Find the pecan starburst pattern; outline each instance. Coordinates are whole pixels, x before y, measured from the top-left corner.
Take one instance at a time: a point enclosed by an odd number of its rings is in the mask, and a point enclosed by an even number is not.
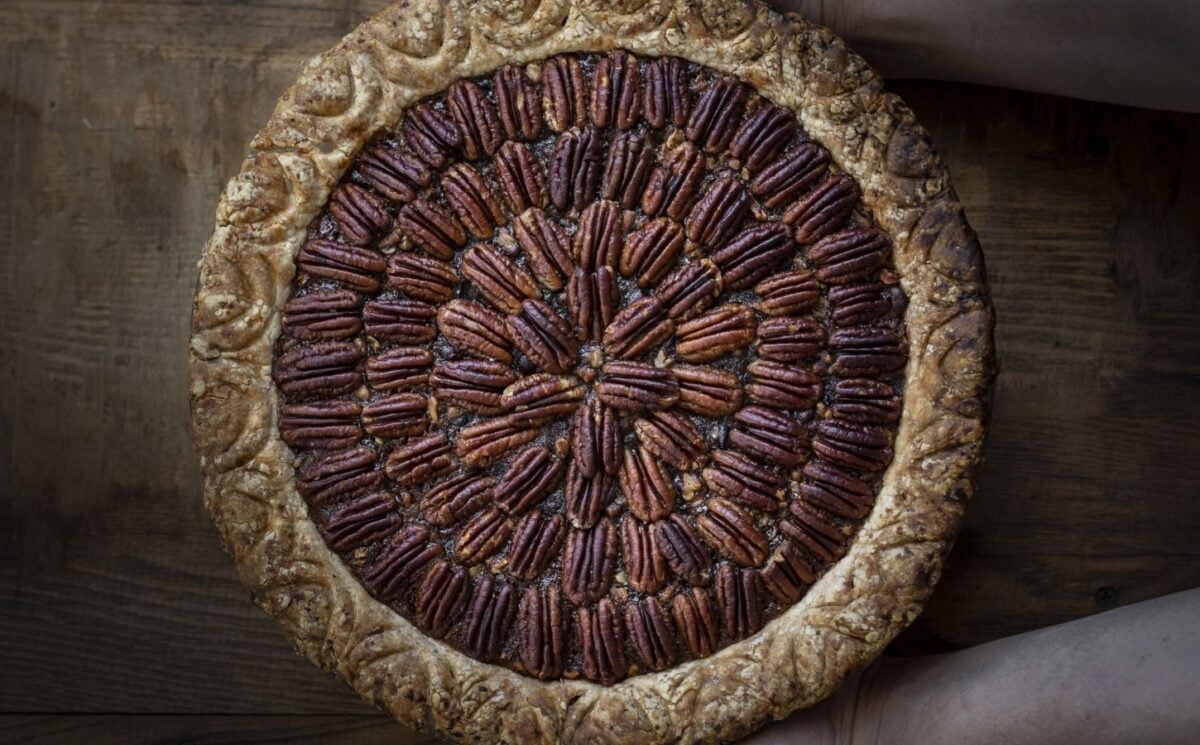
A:
[[[619,50],[606,55],[566,55],[457,84],[411,108],[395,131],[382,134],[356,157],[299,251],[274,367],[281,436],[297,455],[296,486],[320,532],[371,593],[425,631],[474,657],[545,679],[580,675],[607,685],[639,672],[658,671],[748,637],[803,596],[807,587],[843,553],[873,504],[900,414],[906,340],[888,236],[876,229],[855,184],[801,128],[793,113],[763,98],[743,81],[675,58],[640,59]]]

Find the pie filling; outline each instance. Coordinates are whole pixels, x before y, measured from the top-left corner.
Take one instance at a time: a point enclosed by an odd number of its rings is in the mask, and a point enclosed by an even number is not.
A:
[[[873,504],[900,413],[907,340],[901,321],[906,300],[895,279],[888,236],[874,228],[855,181],[835,168],[826,150],[806,137],[792,111],[770,103],[741,80],[676,58],[640,58],[619,50],[603,55],[563,55],[458,83],[410,109],[395,132],[381,134],[359,153],[308,232],[284,314],[273,372],[280,398],[279,429],[297,459],[296,485],[323,537],[372,595],[422,629],[474,658],[544,679],[584,677],[605,684],[706,656],[755,632],[794,603],[844,551]]]

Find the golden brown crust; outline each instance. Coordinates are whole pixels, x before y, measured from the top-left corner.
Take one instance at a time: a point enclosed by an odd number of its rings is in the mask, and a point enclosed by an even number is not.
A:
[[[469,742],[716,742],[734,738],[827,696],[851,670],[871,659],[917,615],[939,575],[971,491],[982,444],[991,366],[992,315],[980,249],[925,131],[868,66],[827,30],[751,1],[602,0],[405,0],[384,11],[307,65],[252,145],[252,152],[221,198],[215,231],[201,259],[190,360],[193,427],[205,479],[205,503],[256,602],[278,619],[299,651],[352,684],[362,696],[406,724]],[[860,185],[875,220],[894,240],[896,267],[910,300],[906,317],[910,346],[905,407],[892,461],[876,505],[849,552],[800,601],[756,635],[704,659],[607,687],[580,681],[539,682],[501,667],[480,663],[427,636],[368,594],[322,541],[293,485],[292,455],[276,432],[277,403],[270,370],[280,314],[304,232],[352,157],[371,134],[394,124],[408,105],[462,77],[478,75],[508,62],[532,62],[563,51],[605,50],[616,45],[644,55],[673,54],[742,77],[773,101],[796,110],[804,127]]]

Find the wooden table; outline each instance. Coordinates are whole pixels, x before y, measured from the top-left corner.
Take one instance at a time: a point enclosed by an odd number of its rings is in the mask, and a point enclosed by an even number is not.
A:
[[[0,742],[292,741],[322,736],[333,742],[420,742],[362,704],[349,688],[293,654],[272,621],[250,604],[201,507],[198,473],[189,442],[184,362],[196,262],[212,224],[218,192],[239,166],[247,143],[305,59],[335,42],[383,1],[280,0],[251,3],[216,0],[7,0],[0,5],[0,242],[0,632]],[[1122,108],[959,85],[914,82],[895,85],[935,136],[986,251],[999,320],[996,336],[1001,367],[983,482],[943,581],[927,612],[894,648],[911,653],[970,645],[1200,584],[1200,502],[1192,476],[1200,451],[1200,117]]]

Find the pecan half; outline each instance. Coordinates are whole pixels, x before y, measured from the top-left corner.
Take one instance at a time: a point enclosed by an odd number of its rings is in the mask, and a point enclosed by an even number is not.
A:
[[[756,321],[753,309],[740,304],[724,304],[679,325],[676,331],[676,357],[689,362],[705,362],[717,359],[748,345],[755,337]]]
[[[562,583],[563,592],[575,605],[582,606],[590,605],[606,595],[614,578],[618,547],[617,532],[609,519],[603,518],[589,529],[571,529],[563,554]]]
[[[703,477],[706,485],[714,492],[756,509],[771,512],[777,511],[783,507],[787,489],[786,478],[765,465],[737,452],[728,450],[717,450],[712,453],[712,466],[703,470]]]
[[[851,214],[860,196],[859,188],[851,177],[844,175],[837,175],[826,179],[798,200],[783,216],[784,223],[795,225],[794,239],[798,243],[812,243],[829,235],[843,226]]]
[[[880,470],[890,462],[892,457],[891,438],[886,430],[866,426],[836,419],[827,419],[818,422],[812,444],[814,451],[830,462],[849,468],[870,472]]]
[[[415,436],[425,431],[429,424],[428,409],[428,402],[422,395],[410,393],[402,393],[373,399],[362,408],[362,424],[367,433],[375,437],[386,438],[397,438]]]
[[[504,319],[479,302],[457,299],[444,304],[438,311],[438,325],[440,333],[455,347],[466,353],[507,363],[512,362],[511,341]]]
[[[495,502],[500,509],[512,515],[519,515],[544,499],[557,488],[562,479],[566,469],[565,463],[557,459],[544,447],[534,447],[525,450],[515,457],[496,485],[494,491]]]
[[[630,586],[638,592],[649,593],[656,592],[663,587],[666,580],[667,568],[666,560],[653,538],[651,527],[627,514],[621,521],[621,542],[626,578]]]
[[[730,444],[752,458],[764,463],[776,463],[785,467],[793,467],[805,462],[808,442],[807,432],[799,421],[784,413],[774,409],[758,406],[748,406],[739,410],[735,416],[736,425],[728,434]]]
[[[781,603],[790,605],[799,600],[816,578],[813,571],[806,562],[802,552],[796,544],[785,541],[779,547],[768,562],[760,571],[760,576],[764,585],[776,598]]]
[[[694,657],[705,657],[715,652],[718,646],[719,626],[707,594],[701,588],[694,588],[676,595],[672,602],[672,614],[681,637]]]
[[[299,470],[297,476],[297,490],[310,504],[319,506],[341,497],[346,497],[373,489],[381,483],[381,476],[376,467],[377,454],[369,447],[359,447],[351,449],[331,452],[321,457],[308,460]]]
[[[385,463],[385,472],[391,480],[401,486],[414,486],[439,477],[450,472],[454,466],[451,456],[451,447],[444,433],[438,432],[413,441],[406,442],[392,450]]]
[[[643,522],[653,522],[664,518],[674,510],[675,502],[675,486],[656,457],[646,448],[627,448],[624,452],[623,464],[619,476],[619,486],[631,513]]]
[[[686,136],[709,153],[720,153],[727,148],[741,120],[750,92],[749,87],[733,76],[723,76],[711,81],[700,94],[685,129]]]
[[[315,343],[311,345],[294,347],[276,359],[272,376],[279,388],[288,396],[324,395],[333,396],[347,392],[359,386],[362,380],[360,368],[364,355],[363,350],[352,342],[333,341]]]
[[[637,59],[623,50],[617,49],[600,59],[596,67],[592,82],[591,117],[595,126],[602,129],[611,126],[621,129],[628,129],[635,124],[640,113],[641,71]]]
[[[573,413],[587,391],[581,381],[573,376],[560,376],[543,373],[538,373],[521,378],[506,388],[502,397],[502,405],[511,412],[515,420],[532,424],[543,424],[556,418]]]
[[[467,160],[476,160],[493,155],[503,139],[500,122],[495,107],[481,88],[470,80],[460,80],[450,85],[447,94],[447,106],[462,136],[462,149]]]
[[[763,623],[762,612],[762,585],[757,572],[751,569],[736,569],[728,564],[719,570],[716,580],[716,594],[717,604],[721,608],[724,634],[727,639],[737,641],[752,635],[761,629]]]
[[[545,680],[558,678],[563,668],[565,637],[561,615],[561,599],[557,587],[552,586],[542,589],[536,586],[526,588],[519,605],[517,619],[518,641],[520,660],[526,673]]]
[[[583,209],[594,197],[604,162],[604,144],[600,135],[592,127],[564,132],[557,140],[551,158],[548,181],[551,202],[561,213],[573,209]]]
[[[348,551],[371,544],[386,537],[401,525],[402,519],[392,495],[382,491],[374,491],[350,499],[333,507],[324,517],[318,517],[318,527],[329,548],[336,551]]]
[[[416,596],[415,609],[418,624],[428,635],[439,639],[453,625],[458,621],[462,611],[465,607],[469,596],[469,578],[467,572],[453,567],[450,563],[439,559],[428,570]]]
[[[731,502],[717,498],[710,498],[706,503],[707,511],[696,517],[696,526],[704,540],[717,552],[742,566],[759,566],[765,561],[769,553],[769,540],[756,526],[753,519],[747,512]]]
[[[638,603],[632,603],[626,606],[626,624],[631,644],[643,666],[648,670],[661,671],[671,667],[676,661],[675,629],[666,612],[655,597],[649,597]]]
[[[742,388],[740,382],[732,372],[714,367],[677,364],[672,367],[680,387],[680,396],[677,404],[678,408],[689,413],[710,417],[725,416],[735,411],[740,407],[742,399]]]
[[[288,404],[281,407],[279,425],[281,437],[291,448],[335,449],[348,447],[356,443],[364,435],[358,421],[360,410],[358,403],[351,401],[330,400],[298,404]]]
[[[846,520],[863,518],[871,509],[875,496],[870,486],[856,476],[833,464],[820,459],[813,459],[803,470],[805,481],[800,484],[799,492],[803,500]]]
[[[852,229],[831,234],[813,244],[808,250],[808,259],[815,266],[817,278],[828,284],[845,284],[874,276],[885,266],[891,246],[886,235],[876,229]]]
[[[482,572],[478,578],[472,592],[470,604],[466,612],[466,621],[462,642],[470,655],[482,661],[492,661],[500,656],[516,613],[515,591],[508,583],[495,579],[490,573]]]
[[[619,268],[622,275],[628,277],[636,275],[638,287],[644,288],[654,285],[667,272],[684,249],[685,239],[682,226],[671,218],[661,217],[650,221],[626,238],[619,261]]]
[[[378,391],[392,391],[409,389],[425,385],[428,381],[429,373],[433,363],[433,356],[427,348],[409,346],[394,348],[368,359],[366,365],[366,377],[371,386]]]
[[[838,418],[859,423],[883,425],[893,423],[899,419],[902,408],[901,399],[890,384],[876,380],[851,378],[836,380],[831,392],[830,410]]]
[[[712,306],[722,292],[724,285],[720,271],[710,259],[704,259],[697,261],[689,261],[681,265],[669,274],[660,284],[655,294],[662,299],[667,308],[668,316],[677,321],[683,321],[695,316]]]
[[[418,199],[401,208],[397,216],[397,227],[400,233],[432,257],[446,261],[454,257],[456,249],[461,247],[466,243],[467,235],[463,225],[455,215],[438,203],[424,199]]]
[[[907,348],[903,336],[895,330],[884,328],[854,327],[834,330],[830,333],[829,346],[833,356],[832,373],[840,375],[872,375],[897,371],[903,368],[907,360]]]
[[[418,300],[438,304],[450,301],[455,297],[455,286],[459,279],[453,268],[448,262],[409,253],[395,253],[388,262],[387,269],[389,285],[395,288],[405,296]]]
[[[751,287],[793,256],[795,248],[786,227],[777,223],[760,223],[742,230],[727,244],[710,255],[722,272],[725,286],[727,290],[738,290]]]
[[[816,183],[826,172],[830,158],[828,153],[824,148],[812,143],[803,143],[792,149],[765,167],[749,183],[750,193],[760,200],[766,209],[774,209],[787,203]]]
[[[440,362],[434,368],[430,377],[430,382],[438,399],[484,415],[494,415],[503,412],[502,395],[505,388],[517,380],[516,373],[507,365],[496,361],[467,359]]]
[[[810,358],[821,352],[825,339],[824,330],[815,320],[805,317],[782,317],[767,319],[758,325],[758,344],[756,350],[759,358],[780,362],[799,362]]]
[[[795,501],[790,505],[788,518],[780,522],[780,530],[789,539],[805,549],[812,555],[826,563],[832,563],[844,554],[849,537],[835,524],[810,506],[800,501]]]
[[[672,573],[688,584],[699,586],[704,583],[704,576],[710,565],[710,557],[686,520],[677,512],[652,525],[654,541]]]
[[[813,308],[819,299],[821,287],[815,276],[807,270],[799,269],[777,274],[761,281],[753,288],[761,299],[760,308],[765,314],[773,316],[784,316],[801,314]]]
[[[634,132],[622,132],[615,137],[610,145],[601,185],[601,197],[618,203],[626,210],[634,210],[639,204],[655,162],[654,148],[641,133]]]
[[[745,119],[732,137],[729,148],[730,155],[738,159],[751,174],[756,173],[773,160],[795,136],[798,130],[796,115],[788,109],[760,100],[760,104]]]
[[[590,272],[578,267],[571,276],[567,289],[567,307],[571,322],[576,332],[576,338],[582,341],[599,341],[602,337],[605,329],[613,320],[619,300],[619,290],[617,282],[610,267],[604,266]]]
[[[742,182],[735,177],[727,175],[713,181],[689,214],[685,222],[686,234],[689,239],[698,243],[705,249],[715,249],[731,238],[749,212],[752,201]],[[783,230],[786,240],[786,229]]]
[[[536,439],[540,433],[540,428],[521,421],[510,414],[467,426],[461,430],[455,442],[455,454],[470,465],[480,465],[489,463],[505,455],[509,452]]]
[[[282,324],[284,332],[293,338],[306,341],[348,339],[361,331],[360,310],[362,299],[358,294],[348,290],[315,291],[292,299],[285,304],[282,315]]]
[[[574,261],[570,253],[568,240],[556,222],[549,219],[541,209],[529,209],[513,220],[515,235],[519,244],[528,256],[529,266],[542,285],[552,291],[561,290],[575,269]]]
[[[659,411],[637,420],[634,424],[634,430],[643,447],[663,461],[680,470],[692,470],[701,466],[707,459],[707,449],[702,433],[689,418],[673,411]]]
[[[463,473],[455,476],[432,487],[421,499],[420,508],[430,524],[439,527],[450,527],[475,514],[492,503],[495,481],[492,477],[469,473]]]
[[[513,534],[512,547],[506,568],[508,573],[515,578],[531,581],[537,580],[555,558],[565,532],[565,522],[562,516],[557,514],[549,516],[537,509],[525,515],[518,523]]]
[[[575,528],[586,529],[596,525],[610,503],[613,483],[613,478],[603,471],[597,471],[590,476],[584,474],[577,461],[572,459],[568,465],[564,495],[564,513]]]
[[[520,315],[511,315],[505,320],[515,346],[543,371],[559,374],[569,371],[578,360],[578,346],[572,338],[570,326],[549,304],[542,300],[527,299],[523,302]]]
[[[643,110],[646,121],[655,129],[661,129],[670,124],[677,128],[681,129],[686,125],[690,111],[690,104],[685,60],[675,57],[659,57],[649,61],[645,66],[643,92]]]
[[[398,342],[409,345],[418,345],[428,343],[437,336],[433,323],[436,313],[434,306],[420,301],[400,299],[375,299],[366,303],[362,311],[362,315],[368,335],[378,340]]]
[[[464,253],[460,267],[463,277],[473,283],[481,296],[500,311],[507,313],[518,313],[526,299],[541,297],[540,289],[531,275],[493,247],[486,245],[475,245]]]
[[[477,238],[484,239],[492,237],[496,227],[507,223],[507,217],[499,201],[491,187],[481,174],[472,166],[460,163],[452,166],[442,174],[441,184],[447,203],[468,231]]]
[[[340,233],[349,243],[362,246],[370,244],[375,238],[391,229],[393,221],[381,199],[368,189],[353,183],[343,183],[334,189],[330,196],[328,209],[338,226]]]
[[[707,170],[706,160],[702,152],[690,142],[684,141],[666,152],[659,166],[652,172],[642,199],[642,209],[649,217],[663,215],[681,221],[688,211]]]
[[[450,163],[460,152],[463,144],[462,136],[450,117],[426,104],[421,104],[409,110],[403,125],[404,141],[418,157],[434,169],[440,170]]]
[[[392,536],[383,547],[373,562],[362,571],[362,579],[367,588],[378,598],[385,602],[391,601],[402,594],[406,587],[420,578],[431,562],[441,554],[441,547],[435,543],[429,543],[429,530],[420,525],[410,525]]]
[[[600,471],[615,476],[621,467],[621,436],[615,412],[594,397],[578,408],[573,423],[574,436],[572,443],[572,455],[582,474],[589,477]]]
[[[622,359],[637,358],[670,337],[674,328],[674,323],[667,315],[665,305],[659,297],[652,295],[638,298],[617,313],[605,330],[603,336],[604,351],[611,357]]]
[[[877,320],[893,310],[892,292],[880,282],[870,282],[863,284],[842,285],[829,288],[828,297],[833,325],[842,327],[866,324]]]
[[[526,144],[509,141],[500,147],[494,160],[496,176],[500,184],[502,193],[513,213],[518,214],[530,208],[540,208],[545,206],[547,197],[542,167]]]
[[[404,203],[416,199],[417,193],[430,184],[432,173],[426,164],[412,153],[394,148],[385,143],[380,143],[364,151],[359,157],[357,174],[360,181],[393,202]]]
[[[511,520],[495,507],[478,513],[464,525],[455,544],[454,551],[456,558],[465,565],[469,566],[480,563],[500,549],[508,540],[513,528]]]
[[[600,401],[616,409],[627,411],[649,411],[668,408],[679,398],[679,386],[670,370],[644,363],[623,361],[610,361],[603,366],[601,382],[596,386],[596,393]]]
[[[821,379],[814,373],[785,364],[764,360],[757,360],[746,367],[751,379],[745,387],[746,395],[753,401],[762,405],[785,409],[806,409],[815,405],[821,394]]]
[[[628,664],[624,652],[624,634],[623,623],[617,607],[612,600],[605,598],[592,608],[580,608],[576,613],[576,631],[580,643],[583,673],[586,677],[603,685],[610,685],[626,677]]]
[[[384,257],[376,251],[322,239],[309,239],[301,248],[296,257],[296,262],[298,269],[313,277],[332,279],[350,288],[369,293],[377,292],[380,284],[376,276],[387,267]]]
[[[620,207],[615,202],[605,199],[589,204],[582,212],[573,242],[575,255],[579,266],[590,272],[603,266],[615,267],[620,253],[622,238],[622,215]]]
[[[583,127],[587,120],[587,91],[585,79],[578,59],[572,55],[560,55],[546,61],[542,70],[541,79],[543,86],[543,107],[546,122],[554,132],[561,133],[573,127]]]
[[[529,78],[524,68],[516,65],[505,65],[493,74],[492,89],[496,99],[499,116],[505,135],[511,140],[532,140],[537,138],[542,129],[542,106],[541,95],[535,82]]]

